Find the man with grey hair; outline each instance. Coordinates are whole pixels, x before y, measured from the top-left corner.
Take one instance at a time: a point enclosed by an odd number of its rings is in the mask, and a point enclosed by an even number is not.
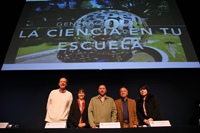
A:
[[[121,128],[137,127],[138,125],[139,124],[137,115],[136,110],[136,103],[134,99],[131,99],[127,97],[128,95],[128,90],[124,87],[123,86],[120,90],[120,94],[121,98],[117,100],[115,100],[115,102],[117,109],[118,114],[117,121],[119,121],[121,126]]]

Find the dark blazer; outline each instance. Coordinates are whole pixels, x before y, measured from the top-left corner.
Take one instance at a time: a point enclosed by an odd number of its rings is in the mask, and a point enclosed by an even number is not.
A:
[[[139,123],[138,124],[138,119],[136,111],[136,103],[134,99],[127,98],[128,104],[129,121],[129,126],[132,127],[134,126],[132,125],[138,125]],[[115,105],[116,103],[118,117],[117,120],[118,121],[120,122],[121,128],[123,128],[123,110],[122,99],[117,99],[119,100],[115,100]]]
[[[147,119],[152,118],[154,120],[161,120],[161,117],[159,111],[160,111],[160,107],[158,99],[157,100],[156,96],[152,95],[152,97],[150,98],[146,98],[145,103],[145,105],[147,116],[144,114],[143,104],[143,100],[138,100],[137,103],[137,113],[139,120],[141,120],[143,123],[144,119]]]
[[[70,108],[69,116],[70,122],[69,127],[72,128],[78,128],[79,121],[81,116],[81,114],[77,100],[75,101],[73,101]],[[89,102],[86,102],[85,100],[85,106],[84,110],[82,114],[82,118],[83,122],[84,123],[86,124],[85,128],[89,127],[88,120],[88,108]]]

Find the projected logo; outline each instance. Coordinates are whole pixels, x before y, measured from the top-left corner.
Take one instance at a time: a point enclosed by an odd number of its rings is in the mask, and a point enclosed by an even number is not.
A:
[[[100,11],[92,12],[83,16],[77,20],[74,24],[73,29],[69,29],[67,32],[73,36],[74,42],[67,43],[63,42],[59,42],[59,51],[57,57],[60,61],[65,62],[125,62],[123,61],[130,62],[143,62],[168,61],[168,56],[162,51],[153,47],[145,46],[147,42],[150,35],[153,35],[151,30],[143,19],[136,15],[131,13],[119,10],[102,10]]]

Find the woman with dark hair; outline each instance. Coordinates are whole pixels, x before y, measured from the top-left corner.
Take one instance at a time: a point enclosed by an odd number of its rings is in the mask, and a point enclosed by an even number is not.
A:
[[[88,107],[89,103],[84,100],[85,94],[85,90],[82,88],[81,87],[78,91],[78,96],[79,98],[77,100],[72,102],[69,114],[70,123],[69,126],[71,128],[85,128],[89,127],[88,120]]]
[[[139,100],[137,102],[137,113],[139,120],[143,122],[143,124],[149,125],[149,121],[160,120],[161,120],[161,117],[159,111],[160,111],[160,107],[159,102],[155,95],[152,95],[149,90],[149,88],[145,85],[141,85],[139,88]]]

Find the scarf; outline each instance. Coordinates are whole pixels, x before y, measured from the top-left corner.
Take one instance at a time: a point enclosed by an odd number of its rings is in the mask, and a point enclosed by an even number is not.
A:
[[[84,110],[85,106],[85,100],[82,100],[82,105],[79,99],[77,100],[78,102],[79,108],[81,113],[81,117],[80,118],[79,123],[83,123],[82,118],[82,114]]]

